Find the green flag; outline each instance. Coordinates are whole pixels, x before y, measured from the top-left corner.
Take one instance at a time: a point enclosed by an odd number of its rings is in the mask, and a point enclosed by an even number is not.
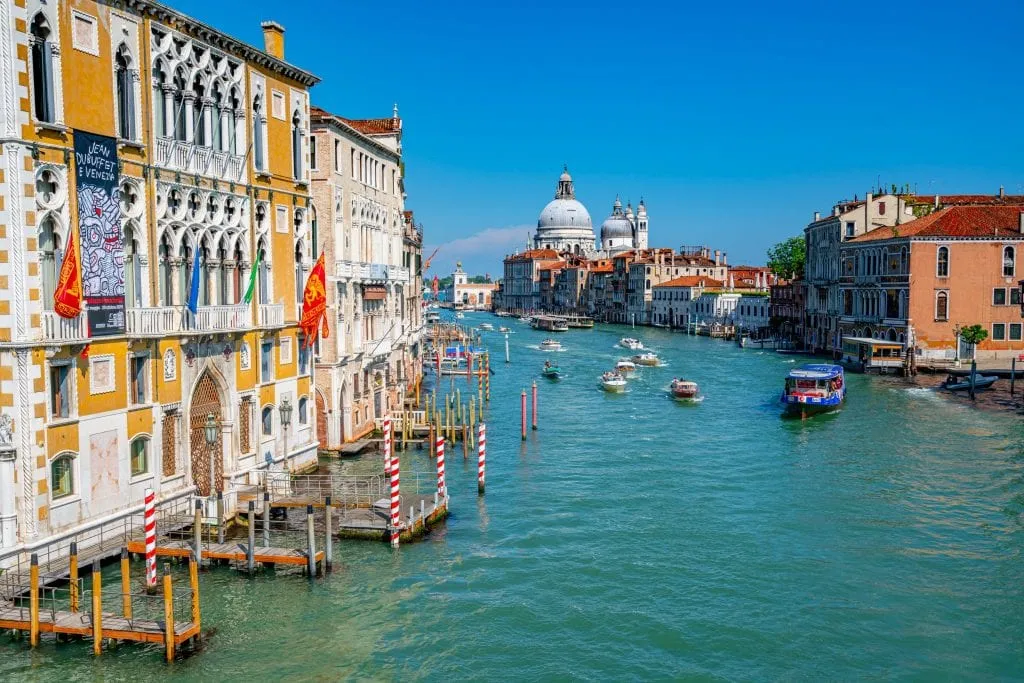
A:
[[[257,250],[257,258],[250,272],[249,283],[243,300],[245,304],[251,303],[255,291],[258,273],[260,267],[262,255],[262,250]]]

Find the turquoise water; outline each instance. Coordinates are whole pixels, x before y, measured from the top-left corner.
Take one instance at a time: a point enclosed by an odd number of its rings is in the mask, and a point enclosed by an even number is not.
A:
[[[849,376],[849,402],[840,412],[801,422],[781,419],[776,397],[793,358],[657,330],[604,327],[559,335],[567,350],[549,355],[534,349],[543,336],[513,321],[510,365],[504,365],[502,334],[484,333],[494,352],[487,495],[476,497],[475,462],[463,462],[460,446],[447,462],[453,517],[424,542],[392,551],[382,543],[337,542],[335,573],[312,582],[297,576],[263,576],[249,581],[222,567],[201,576],[204,626],[216,630],[199,654],[165,666],[157,649],[126,645],[93,659],[88,644],[45,644],[35,651],[0,636],[0,680],[56,680],[284,678],[305,679],[650,679],[705,677],[725,679],[1010,678],[1021,676],[1024,653],[1022,428],[1014,415],[980,411],[896,380]],[[664,356],[666,367],[642,370],[623,396],[599,392],[596,377],[625,352],[613,346],[624,335],[637,336]],[[540,391],[540,429],[524,443],[519,438],[519,392],[536,378]],[[676,375],[699,381],[707,400],[697,405],[677,405],[664,391]],[[538,378],[541,364],[554,354],[567,377],[557,384]],[[406,455],[402,468],[431,469],[424,453]],[[348,471],[374,466],[348,462]]]

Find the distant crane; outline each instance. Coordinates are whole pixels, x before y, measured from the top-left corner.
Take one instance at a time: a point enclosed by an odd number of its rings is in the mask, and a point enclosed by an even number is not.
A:
[[[429,270],[432,260],[436,256],[440,249],[438,246],[423,262],[421,269],[421,278],[422,274]]]

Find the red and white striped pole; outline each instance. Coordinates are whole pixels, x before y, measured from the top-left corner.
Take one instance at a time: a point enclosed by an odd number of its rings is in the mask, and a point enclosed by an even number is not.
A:
[[[443,502],[447,497],[445,478],[445,440],[443,436],[439,436],[436,441],[436,461],[438,481],[438,497]]]
[[[384,467],[385,477],[390,478],[392,465],[391,463],[392,455],[392,445],[391,441],[392,429],[392,422],[390,416],[386,416],[383,421],[383,445]]]
[[[522,440],[526,441],[527,427],[527,423],[526,392],[524,388],[521,394],[521,434]]]
[[[155,505],[155,492],[148,487],[144,492],[144,529],[146,576],[146,587],[155,589],[157,582],[156,553],[156,528]]]
[[[400,493],[399,460],[396,455],[390,463],[390,476],[391,496],[390,500],[392,536],[391,537],[391,548],[399,548],[400,524]]]
[[[478,435],[477,439],[478,445],[478,494],[483,495],[485,491],[485,468],[486,446],[486,425],[482,421],[478,426]]]

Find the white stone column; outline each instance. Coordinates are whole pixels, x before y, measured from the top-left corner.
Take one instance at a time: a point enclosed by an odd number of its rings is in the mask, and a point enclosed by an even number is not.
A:
[[[164,113],[165,129],[166,137],[173,138],[176,124],[174,112],[173,93],[174,88],[170,83],[162,85]]]
[[[220,113],[220,120],[219,124],[220,128],[220,149],[217,151],[229,151],[230,135],[228,127],[230,120],[230,112],[223,108]]]
[[[186,90],[183,94],[184,117],[185,131],[185,140],[188,142],[195,142],[195,93],[190,90]]]

